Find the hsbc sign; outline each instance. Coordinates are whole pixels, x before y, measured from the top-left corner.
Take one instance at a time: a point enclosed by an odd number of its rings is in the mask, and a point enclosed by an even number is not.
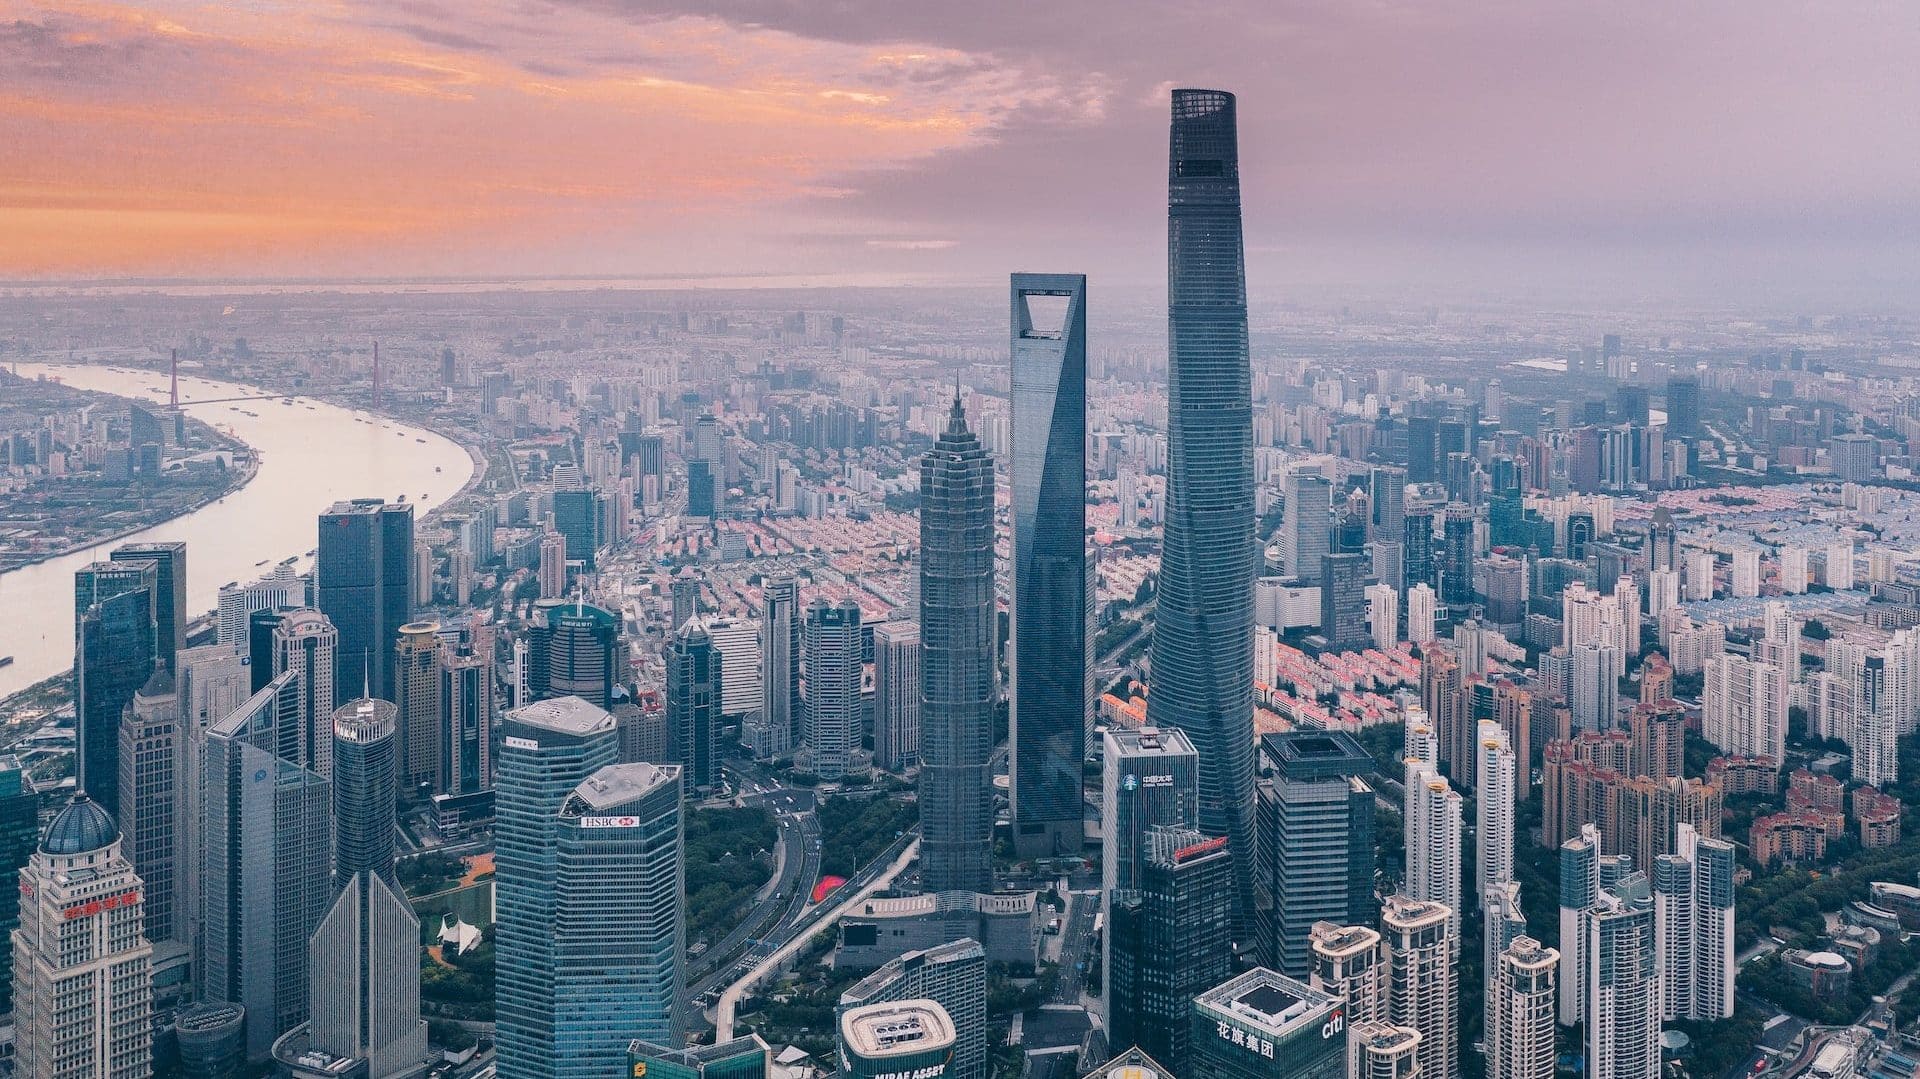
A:
[[[632,828],[640,826],[640,819],[636,816],[605,816],[601,817],[579,817],[578,826],[584,829],[593,828]]]

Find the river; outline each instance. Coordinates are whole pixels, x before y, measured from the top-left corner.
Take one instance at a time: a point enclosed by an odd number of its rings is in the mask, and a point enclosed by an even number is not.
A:
[[[292,406],[273,399],[192,406],[192,401],[259,394],[256,388],[181,375],[181,401],[188,414],[248,444],[259,457],[260,467],[251,483],[196,511],[108,543],[0,574],[0,656],[13,655],[14,663],[0,668],[0,698],[71,668],[73,656],[73,573],[121,542],[183,541],[187,544],[188,608],[196,616],[214,609],[219,588],[229,582],[251,580],[286,558],[297,557],[304,572],[316,543],[318,515],[337,500],[359,497],[405,498],[423,513],[457,495],[472,475],[473,463],[466,449],[443,436],[360,411],[301,397]],[[127,368],[20,363],[22,377],[52,376],[73,387],[165,402],[166,374]]]

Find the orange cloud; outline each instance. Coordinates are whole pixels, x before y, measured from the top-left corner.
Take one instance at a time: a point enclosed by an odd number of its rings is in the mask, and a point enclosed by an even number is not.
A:
[[[680,270],[688,238],[710,229],[716,246],[753,242],[781,203],[836,190],[836,177],[921,159],[987,137],[1000,117],[1061,88],[944,48],[871,49],[687,17],[641,26],[589,12],[551,10],[535,15],[337,1],[311,8],[291,4],[265,15],[219,8],[72,2],[31,8],[0,28],[0,69],[15,73],[0,91],[0,213],[0,277],[350,273],[538,272],[569,269],[567,252],[583,237],[632,236],[631,270]],[[647,242],[681,236],[680,250],[652,255]]]

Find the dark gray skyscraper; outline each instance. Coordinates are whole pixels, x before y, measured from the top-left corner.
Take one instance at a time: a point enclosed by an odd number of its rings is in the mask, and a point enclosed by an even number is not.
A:
[[[163,542],[124,544],[114,549],[108,557],[115,562],[151,561],[155,564],[157,576],[154,598],[154,611],[156,627],[155,651],[173,671],[176,652],[186,646],[186,628],[189,615],[186,596],[187,576],[185,542]]]
[[[398,783],[397,707],[388,702],[364,698],[345,704],[333,713],[333,784],[336,839],[334,869],[337,888],[358,872],[372,873],[395,883],[395,817]]]
[[[1150,724],[1185,730],[1199,754],[1200,828],[1231,840],[1240,925],[1251,916],[1253,851],[1252,594],[1255,571],[1250,378],[1234,96],[1220,91],[1183,89],[1173,93],[1170,145],[1168,244],[1169,362],[1169,476],[1148,711]]]
[[[920,805],[922,826],[921,875],[926,891],[991,890],[991,810],[988,763],[993,744],[995,605],[994,566],[994,475],[992,461],[968,427],[957,395],[947,428],[921,462],[920,542],[922,675]]]
[[[77,768],[79,786],[112,815],[119,817],[119,732],[124,713],[139,688],[152,676],[156,633],[154,616],[158,565],[145,559],[91,563],[75,573],[76,651],[75,660]]]
[[[666,652],[667,682],[666,708],[670,742],[675,761],[685,766],[685,784],[690,791],[711,788],[719,779],[718,741],[722,692],[722,660],[702,619],[696,616],[677,629]]]
[[[1011,622],[1011,804],[1016,847],[1023,856],[1050,856],[1078,851],[1083,842],[1082,770],[1091,723],[1092,693],[1088,627],[1091,617],[1086,540],[1086,327],[1084,275],[1014,274],[1011,280],[1012,446],[1011,458],[1014,610]],[[1036,323],[1033,297],[1064,298],[1066,311],[1059,327]]]
[[[334,701],[347,701],[361,695],[370,682],[370,696],[384,700],[395,700],[391,656],[399,628],[411,620],[413,595],[414,513],[411,504],[388,504],[379,499],[357,499],[336,503],[320,516],[314,573],[316,605],[338,630],[338,645],[334,670]]]

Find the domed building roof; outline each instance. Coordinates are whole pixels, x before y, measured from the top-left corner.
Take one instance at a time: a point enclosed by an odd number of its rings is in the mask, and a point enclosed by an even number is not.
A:
[[[83,792],[78,792],[53,820],[40,846],[42,852],[50,855],[69,856],[104,849],[120,837],[120,830],[111,815]]]

